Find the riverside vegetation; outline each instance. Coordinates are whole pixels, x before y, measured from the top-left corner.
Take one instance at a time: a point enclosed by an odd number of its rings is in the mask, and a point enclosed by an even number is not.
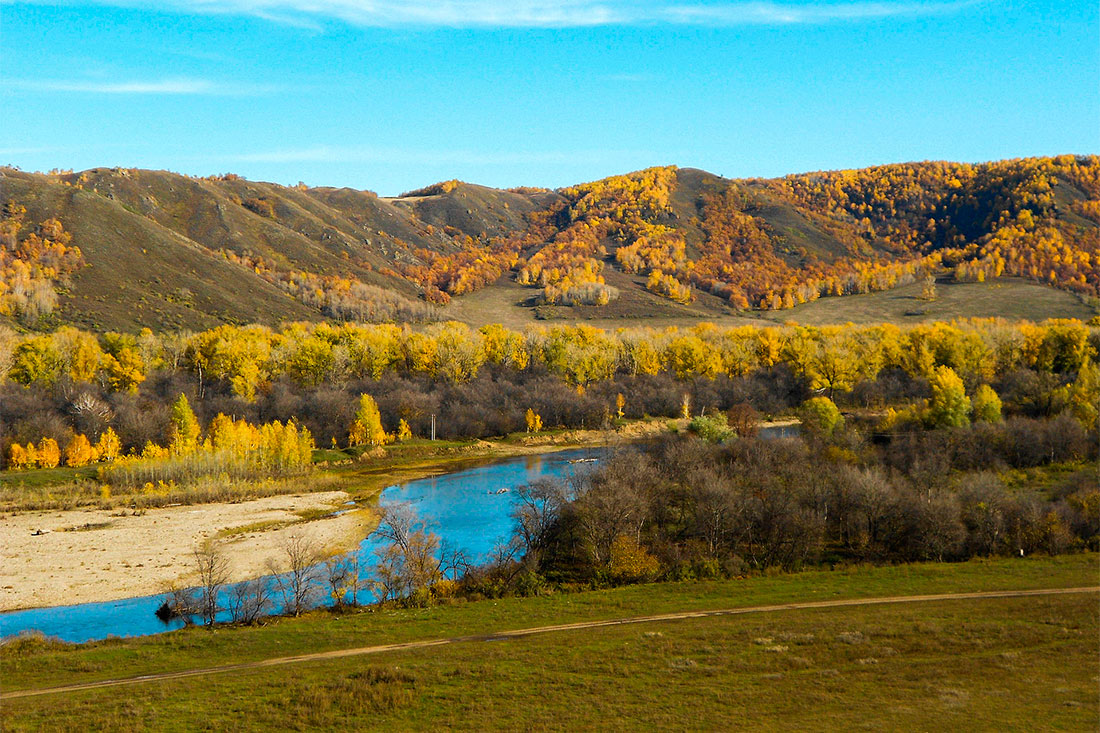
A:
[[[1072,320],[1036,324],[977,321],[914,327],[756,328],[605,332],[581,326],[513,331],[447,324],[422,332],[386,326],[293,326],[277,333],[261,327],[226,327],[188,336],[142,335],[124,347],[153,368],[124,389],[111,389],[111,352],[124,338],[67,331],[21,339],[11,351],[6,422],[25,434],[43,424],[69,432],[68,445],[99,445],[110,433],[128,453],[103,462],[96,473],[105,490],[143,487],[133,501],[168,501],[189,487],[277,482],[311,473],[314,433],[347,451],[378,450],[419,433],[437,409],[443,437],[475,437],[555,426],[599,427],[644,414],[682,418],[688,434],[614,457],[582,484],[522,487],[514,541],[483,568],[445,552],[416,518],[385,516],[381,528],[394,541],[390,554],[374,568],[333,567],[332,603],[354,602],[356,591],[335,592],[340,583],[379,587],[384,600],[422,602],[447,594],[495,595],[538,592],[539,588],[687,577],[718,577],[841,560],[913,561],[1096,548],[1100,522],[1100,493],[1089,467],[1096,459],[1097,329]],[[804,434],[790,441],[759,441],[753,435],[760,412],[798,414]],[[13,505],[33,506],[34,489],[5,489]],[[158,396],[184,391],[163,409],[164,425],[153,424]],[[276,419],[261,427],[226,413]],[[79,419],[103,432],[76,431]],[[73,396],[92,411],[68,408]],[[27,449],[13,440],[8,458]],[[24,472],[16,469],[5,477],[13,485]]]
[[[206,484],[289,486],[311,470],[310,456],[338,459],[428,435],[434,418],[439,439],[465,440],[558,428],[599,429],[642,417],[689,418],[728,411],[736,427],[752,414],[803,414],[830,430],[839,410],[849,411],[869,438],[904,442],[930,429],[999,426],[1020,454],[1008,462],[1022,466],[1042,463],[1026,433],[1046,434],[1051,420],[1071,421],[1087,433],[1094,430],[1100,382],[1096,361],[1100,339],[1097,328],[1071,319],[1018,324],[986,319],[913,326],[762,327],[601,330],[589,327],[538,327],[516,332],[494,325],[475,330],[453,321],[420,331],[393,326],[293,324],[277,331],[260,326],[222,327],[198,333],[97,335],[65,327],[50,335],[0,334],[0,426],[0,452],[9,471],[2,477],[7,506],[33,505],[40,485],[100,486],[106,491],[138,491],[167,503],[178,487]],[[847,450],[844,460],[859,465],[859,450]],[[314,443],[339,449],[334,453],[314,452]],[[84,488],[84,502],[106,498]]]

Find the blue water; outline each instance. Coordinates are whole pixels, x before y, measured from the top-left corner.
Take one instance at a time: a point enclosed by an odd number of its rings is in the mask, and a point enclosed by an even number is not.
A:
[[[411,504],[430,530],[450,547],[462,548],[473,563],[483,561],[496,545],[507,540],[512,530],[511,512],[515,501],[515,493],[491,494],[500,488],[512,489],[540,477],[570,476],[591,469],[592,462],[572,463],[578,459],[598,457],[600,449],[582,449],[542,455],[520,457],[439,476],[417,480],[383,489],[379,501],[382,506],[403,502]],[[182,627],[183,621],[161,622],[154,613],[164,600],[162,594],[113,601],[0,613],[0,636],[9,636],[33,630],[70,642],[82,642],[107,638],[150,635]],[[372,535],[363,540],[358,550],[362,566],[368,567],[376,563],[375,553],[384,542]]]

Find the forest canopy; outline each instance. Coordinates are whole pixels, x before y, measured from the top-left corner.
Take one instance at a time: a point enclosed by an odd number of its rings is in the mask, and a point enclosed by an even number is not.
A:
[[[815,398],[876,411],[888,431],[911,425],[954,426],[1013,417],[1054,417],[1065,413],[1094,430],[1100,390],[1100,328],[1073,320],[1052,320],[1038,324],[987,319],[921,325],[732,327],[701,324],[692,328],[602,330],[586,326],[531,327],[520,332],[493,325],[477,329],[453,321],[417,329],[390,325],[290,324],[279,330],[258,326],[226,326],[195,333],[94,334],[67,327],[50,334],[21,335],[0,330],[0,419],[5,430],[0,445],[8,461],[12,443],[37,445],[48,438],[64,449],[78,433],[94,448],[110,428],[124,453],[170,443],[168,406],[184,394],[204,427],[222,413],[255,425],[296,421],[322,445],[345,442],[365,394],[377,408],[381,434],[426,435],[431,415],[438,415],[440,437],[482,437],[530,430],[529,410],[543,426],[600,428],[620,418],[695,416],[744,404],[764,414],[787,414]]]

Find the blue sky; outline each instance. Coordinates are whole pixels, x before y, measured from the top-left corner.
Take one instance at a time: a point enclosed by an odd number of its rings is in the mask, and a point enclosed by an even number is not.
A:
[[[821,2],[725,2],[717,0],[189,0],[106,0],[84,3],[16,3],[0,0],[0,161],[31,170],[119,165],[167,169],[198,175],[227,172],[280,183],[349,186],[391,194],[451,177],[496,186],[559,186],[660,164],[700,167],[730,177],[761,176],[923,159],[980,160],[1100,150],[1100,12],[1095,0],[1051,2],[1012,0]]]

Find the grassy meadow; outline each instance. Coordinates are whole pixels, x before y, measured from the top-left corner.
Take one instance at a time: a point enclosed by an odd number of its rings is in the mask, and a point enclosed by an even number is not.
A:
[[[821,727],[880,730],[974,728],[1071,730],[1094,729],[1098,713],[1097,596],[1091,594],[960,600],[785,611],[565,631],[499,641],[477,641],[176,680],[4,700],[3,730],[272,730],[457,728],[462,729],[812,728]],[[327,650],[478,634],[544,625],[664,613],[834,599],[994,590],[1093,586],[1100,580],[1100,559],[1094,553],[1063,556],[840,569],[722,581],[651,584],[596,591],[457,603],[418,609],[375,609],[349,614],[322,612],[245,628],[189,629],[153,637],[70,646],[32,640],[4,646],[0,654],[4,691],[184,670]]]
[[[921,284],[915,283],[882,292],[840,297],[823,298],[788,310],[768,313],[765,317],[780,323],[790,321],[808,325],[820,325],[850,322],[861,324],[888,322],[901,325],[966,318],[997,318],[1039,321],[1050,318],[1076,318],[1086,321],[1097,314],[1096,308],[1085,303],[1076,295],[1017,278],[1001,278],[984,282],[956,282],[944,279],[937,283],[935,301],[921,300]]]
[[[631,277],[617,272],[610,280],[625,293],[609,306],[531,306],[530,290],[504,279],[493,286],[453,300],[447,311],[451,317],[479,326],[488,323],[500,323],[515,330],[537,322],[579,322],[610,329],[633,325],[660,328],[671,326],[689,327],[701,322],[712,322],[723,326],[760,325],[793,322],[806,325],[895,323],[901,325],[969,318],[998,318],[1039,321],[1050,318],[1075,318],[1087,321],[1097,314],[1097,310],[1072,293],[1017,278],[1005,277],[983,282],[956,282],[944,277],[937,283],[937,299],[931,302],[921,299],[921,284],[915,283],[880,292],[839,297],[826,297],[785,310],[736,312],[718,298],[700,292],[695,303],[687,305],[640,295],[638,283],[620,282]]]

